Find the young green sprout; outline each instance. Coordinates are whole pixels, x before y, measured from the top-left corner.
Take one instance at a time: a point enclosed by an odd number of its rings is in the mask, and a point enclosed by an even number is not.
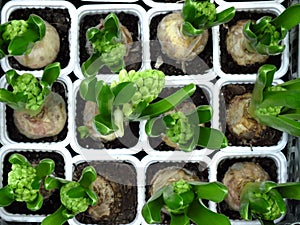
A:
[[[295,4],[290,6],[286,9],[279,15],[273,19],[269,16],[265,16],[256,21],[247,20],[243,21],[239,21],[236,25],[232,27],[230,32],[228,33],[227,42],[227,49],[232,56],[235,61],[240,65],[250,65],[257,62],[262,63],[267,60],[268,56],[273,55],[277,55],[283,52],[286,46],[282,42],[288,32],[300,22],[300,18],[299,14],[300,10],[300,4]],[[239,47],[236,43],[241,43]],[[240,36],[235,35],[239,32]]]
[[[20,75],[14,70],[10,70],[6,72],[6,79],[8,84],[12,87],[11,91],[5,88],[0,88],[0,102],[3,102],[14,110],[14,116],[15,124],[20,132],[29,138],[37,139],[38,138],[56,135],[58,133],[63,129],[66,119],[66,114],[65,103],[61,96],[51,91],[52,86],[60,74],[60,63],[56,62],[45,67],[42,77],[39,81],[33,74],[27,73]]]
[[[155,192],[142,208],[142,215],[146,222],[150,224],[157,224],[161,222],[161,211],[164,209],[170,214],[171,218],[170,225],[176,225],[189,224],[193,223],[199,225],[204,224],[219,225],[217,224],[228,225],[230,224],[229,219],[225,216],[209,210],[202,201],[203,199],[215,202],[221,202],[227,197],[227,188],[222,183],[216,182],[209,183],[196,181],[186,181],[182,179],[172,183],[161,188]]]
[[[164,53],[170,58],[182,63],[182,69],[185,71],[184,63],[192,60],[203,51],[209,38],[208,29],[212,27],[229,21],[234,17],[235,13],[234,7],[230,7],[222,12],[217,13],[215,4],[210,2],[209,0],[186,0],[184,4],[181,12],[176,12],[166,15],[159,24],[157,30],[157,36],[161,45],[162,51]]]
[[[127,28],[121,25],[118,18],[115,13],[111,13],[104,19],[103,24],[98,28],[95,27],[88,29],[86,36],[91,43],[93,48],[93,52],[89,58],[82,65],[82,72],[85,77],[95,76],[102,67],[106,65],[112,72],[117,73],[121,70],[125,68],[124,58],[127,53],[127,42],[132,42],[131,37],[129,37]]]
[[[59,35],[55,28],[43,19],[36,15],[33,14],[29,16],[28,20],[12,20],[0,25],[0,58],[7,56],[14,56],[17,61],[22,65],[32,69],[36,69],[44,67],[48,65],[53,62],[56,58],[60,48],[60,42]]]
[[[41,160],[37,166],[32,166],[30,162],[22,155],[18,153],[14,153],[9,157],[9,161],[12,165],[12,170],[8,174],[8,184],[4,187],[0,189],[0,206],[4,207],[9,205],[15,201],[22,202],[26,202],[27,208],[33,211],[39,210],[42,206],[43,202],[43,197],[40,192],[41,186],[45,178],[53,172],[55,164],[53,160],[49,159],[45,159]]]
[[[210,121],[212,117],[212,107],[207,105],[203,105],[198,107],[190,113],[186,114],[180,111],[176,111],[166,115],[162,117],[157,117],[150,119],[146,122],[146,128],[145,128],[147,135],[152,136],[163,136],[165,140],[175,144],[176,148],[188,152],[194,150],[196,146],[205,147],[209,149],[218,149],[222,148],[227,147],[227,140],[224,134],[218,130],[201,125]]]
[[[271,179],[268,173],[257,163],[244,161],[246,162],[237,162],[230,167],[225,174],[222,182],[228,189],[228,196],[225,200],[228,204],[231,210],[238,211],[242,219],[247,220],[251,220],[258,219],[262,225],[274,225],[276,220],[285,215],[287,211],[285,199],[289,199],[300,200],[300,182],[278,183],[269,180]]]
[[[168,97],[159,101],[152,103],[157,97],[163,88],[165,83],[165,76],[161,71],[149,69],[144,71],[128,71],[122,70],[119,74],[119,81],[114,82],[110,85],[101,80],[98,82],[96,77],[85,78],[80,85],[80,94],[84,100],[91,101],[97,104],[99,114],[93,117],[93,124],[97,131],[102,134],[104,139],[113,133],[115,137],[122,137],[124,134],[124,122],[133,121],[137,121],[160,115],[161,114],[172,109],[195,91],[195,85],[191,84],[184,87],[179,91]],[[90,133],[89,129],[86,127],[79,127],[79,132],[86,134]]]
[[[87,210],[89,206],[92,206],[96,204],[98,200],[98,196],[93,190],[93,182],[96,180],[97,174],[95,170],[92,166],[88,166],[84,168],[84,169],[80,178],[78,182],[65,180],[54,177],[48,177],[45,181],[45,189],[48,190],[56,189],[60,189],[60,198],[62,204],[58,210],[52,214],[48,216],[42,221],[41,225],[51,225],[55,224],[60,225],[64,224],[67,220],[72,218],[78,214]]]
[[[243,219],[247,220],[258,219],[262,225],[275,225],[274,220],[278,219],[282,216],[286,214],[287,211],[285,199],[291,199],[300,200],[300,183],[277,183],[270,181],[266,181],[262,182],[250,182],[246,184],[242,190],[240,198],[240,214]]]
[[[252,94],[247,94],[243,96],[237,96],[233,99],[227,112],[227,125],[229,126],[229,130],[238,137],[249,140],[258,137],[267,126],[290,134],[296,136],[300,136],[299,110],[300,106],[299,96],[300,92],[300,79],[295,79],[279,84],[273,86],[273,80],[276,69],[274,65],[265,64],[259,69],[257,78],[255,82]],[[244,101],[238,101],[242,97]]]

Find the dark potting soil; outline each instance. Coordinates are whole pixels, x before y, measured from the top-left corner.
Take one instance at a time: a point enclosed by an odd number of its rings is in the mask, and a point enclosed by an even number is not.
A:
[[[153,163],[148,166],[146,173],[146,191],[145,195],[146,197],[146,201],[151,197],[150,195],[151,181],[155,175],[159,170],[171,167],[183,168],[191,172],[198,177],[200,181],[204,182],[208,182],[208,172],[207,165],[204,163],[188,162],[156,162],[158,163]],[[159,224],[170,224],[170,216],[165,213],[162,212],[161,214],[162,222]],[[203,201],[205,205],[208,202],[204,201]]]
[[[206,90],[201,89],[200,87],[196,86],[196,90],[194,94],[188,99],[183,102],[183,103],[188,102],[193,102],[196,107],[202,105],[209,105],[209,95]],[[149,143],[152,148],[159,151],[172,151],[176,150],[174,148],[167,145],[162,141],[161,137],[149,137]],[[159,96],[158,99],[164,98],[174,93],[181,88],[167,87],[162,90],[162,91]],[[206,126],[210,126],[210,123],[207,123]],[[196,147],[196,149],[201,149],[200,147]]]
[[[228,140],[228,144],[231,146],[272,146],[277,144],[280,140],[282,136],[282,132],[277,130],[270,127],[269,127],[261,134],[260,138],[255,140],[255,142],[248,141],[242,140],[231,133],[225,124],[225,120],[223,121],[223,128],[226,126],[225,134]],[[222,87],[220,99],[222,103],[220,104],[224,104],[224,107],[228,108],[230,101],[237,95],[242,95],[246,93],[251,93],[253,89],[254,84],[229,84]],[[226,118],[225,110],[220,110],[220,118]]]
[[[165,16],[170,13],[164,13],[166,14],[155,15],[152,19],[149,26],[150,32],[150,43],[151,65],[154,69],[158,57],[161,56],[164,63],[157,68],[162,71],[167,75],[185,75],[190,74],[188,75],[199,74],[204,74],[206,70],[213,68],[212,57],[213,49],[211,28],[209,31],[209,37],[208,42],[204,50],[193,60],[186,63],[186,73],[183,72],[181,68],[182,68],[181,63],[177,63],[175,60],[171,59],[166,55],[162,51],[159,42],[157,38],[157,28],[159,23]]]
[[[90,137],[85,138],[81,138],[79,133],[76,129],[76,135],[79,145],[85,148],[98,149],[110,149],[125,148],[129,148],[133,147],[137,144],[139,137],[139,122],[129,122],[129,124],[124,126],[124,136],[115,140],[106,142],[96,141],[94,140]],[[82,99],[79,93],[78,93],[76,97],[76,118],[75,116],[76,128],[77,128],[84,125],[83,120],[83,113],[85,106],[86,101]]]
[[[141,38],[140,33],[141,22],[137,16],[130,13],[121,12],[115,13],[119,19],[120,23],[128,29],[132,36],[133,40],[133,44],[128,54],[124,59],[127,71],[132,70],[136,70],[136,71],[140,69],[142,64],[142,57]],[[100,24],[101,19],[105,19],[108,14],[94,14],[92,15],[87,15],[83,17],[80,21],[79,27],[79,31],[80,65],[87,60],[90,56],[86,48],[87,41],[86,37],[86,33],[89,28],[95,27]],[[103,74],[111,74],[112,72],[105,66],[101,68],[99,72]]]
[[[11,170],[11,164],[8,160],[13,153],[17,153],[21,154],[27,158],[29,162],[33,164],[33,165],[37,165],[40,161],[40,160],[48,158],[53,160],[55,163],[55,167],[53,175],[60,178],[65,178],[64,174],[65,172],[64,167],[65,169],[65,164],[64,159],[62,155],[56,152],[50,151],[52,152],[23,151],[18,152],[11,152],[6,155],[4,159],[3,166],[3,186],[7,185],[8,174]],[[14,201],[11,205],[5,207],[5,210],[11,213],[16,214],[20,214],[45,215],[50,214],[56,211],[59,207],[61,205],[60,202],[59,190],[54,190],[50,196],[48,191],[44,191],[46,192],[43,204],[42,208],[36,211],[32,211],[27,209],[26,204],[27,203]]]
[[[277,176],[278,178],[276,162],[272,159],[267,157],[252,157],[250,158],[237,158],[225,159],[220,162],[217,169],[217,180],[221,182],[222,182],[223,179],[226,172],[229,168],[231,166],[235,163],[238,162],[253,162],[258,164],[269,174],[271,181],[277,182],[278,181]],[[241,219],[239,212],[230,209],[228,205],[225,201],[223,201],[217,205],[217,208],[218,212],[223,214],[234,220],[237,219]]]
[[[60,50],[56,59],[55,62],[60,62],[62,68],[66,68],[69,63],[70,59],[69,38],[69,32],[71,24],[71,20],[70,15],[67,9],[51,8],[45,7],[47,8],[25,8],[14,10],[9,17],[9,20],[18,19],[22,19],[27,20],[30,14],[36,14],[56,28],[60,38]],[[9,62],[12,68],[19,70],[34,70],[23,66],[16,61],[13,57],[9,57]]]
[[[263,13],[256,11],[247,12],[241,11],[236,11],[235,16],[231,21],[226,24],[220,25],[220,46],[221,56],[220,54],[221,63],[220,61],[222,71],[229,74],[252,74],[257,73],[259,67],[265,64],[272,64],[276,66],[278,70],[279,69],[281,64],[281,53],[280,55],[272,56],[269,57],[266,62],[262,63],[256,63],[250,66],[241,66],[236,63],[232,58],[230,54],[227,52],[226,45],[226,38],[229,28],[237,23],[237,21],[246,19],[249,20],[257,20],[264,16],[269,16],[274,17],[274,14],[268,13]]]
[[[68,130],[67,125],[68,127],[68,118],[62,131],[58,134],[54,136],[37,139],[32,139],[28,138],[19,132],[15,125],[13,115],[13,109],[8,106],[6,108],[6,123],[8,135],[8,137],[12,140],[16,142],[28,142],[26,143],[35,142],[58,142],[62,141],[66,138]],[[67,93],[66,84],[60,81],[56,81],[52,86],[52,91],[60,95],[64,99],[66,106],[66,110],[68,110],[68,105]],[[68,116],[68,111],[66,112]]]
[[[76,216],[76,219],[82,223],[87,224],[128,224],[132,222],[135,218],[137,214],[137,186],[136,171],[133,165],[127,162],[122,162],[94,161],[89,161],[91,162],[86,162],[76,165],[74,170],[73,179],[77,181],[80,177],[84,168],[89,165],[94,167],[98,175],[102,176],[104,178],[114,187],[115,195],[114,194],[115,199],[114,208],[110,210],[111,215],[102,217],[100,221],[96,220],[91,217],[88,212],[81,213]]]

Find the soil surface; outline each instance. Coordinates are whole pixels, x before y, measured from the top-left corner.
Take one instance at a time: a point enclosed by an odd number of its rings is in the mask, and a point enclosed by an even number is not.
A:
[[[196,85],[197,88],[194,94],[188,99],[183,102],[193,102],[196,107],[202,105],[209,105],[209,96],[207,92],[203,88],[203,90],[197,86]],[[171,147],[165,144],[166,143],[162,141],[161,137],[149,137],[149,143],[152,148],[159,151],[174,151],[174,148]],[[168,87],[163,89],[159,96],[159,98],[163,98],[169,96],[181,88]],[[206,126],[210,126],[209,122]],[[200,147],[197,147],[197,149],[200,149]]]
[[[111,185],[115,187],[115,200],[114,209],[111,210],[112,214],[109,216],[105,216],[99,221],[93,219],[87,212],[81,213],[76,216],[76,219],[82,223],[87,224],[128,224],[132,222],[135,218],[137,213],[137,187],[136,172],[132,164],[125,162],[108,162],[92,161],[87,163],[81,163],[76,166],[75,171],[73,176],[74,180],[78,180],[80,178],[82,171],[85,167],[89,165],[94,167],[98,174],[107,180]]]
[[[182,75],[203,74],[206,70],[211,69],[213,65],[212,62],[212,54],[213,50],[212,43],[212,38],[211,29],[209,29],[209,37],[208,42],[204,50],[193,60],[186,63],[186,73],[183,72],[181,68],[181,63],[177,63],[175,60],[171,59],[166,55],[162,53],[161,48],[159,42],[157,38],[157,28],[159,23],[163,18],[170,13],[166,13],[154,16],[151,21],[149,26],[150,32],[150,43],[151,65],[154,69],[158,57],[162,57],[164,63],[157,68],[162,71],[167,75]]]
[[[66,67],[69,63],[70,59],[69,38],[69,33],[71,21],[70,15],[67,9],[51,8],[45,7],[47,8],[27,8],[14,10],[9,17],[9,20],[18,19],[22,19],[27,20],[30,14],[36,14],[56,28],[57,31],[60,37],[60,50],[56,59],[55,62],[60,62],[62,69]],[[19,70],[34,70],[23,66],[16,61],[13,57],[9,57],[9,62],[12,68]]]
[[[78,91],[78,93],[76,97],[76,113],[75,117],[76,127],[76,132],[77,140],[79,145],[85,148],[100,149],[106,149],[127,148],[133,147],[137,144],[139,137],[139,122],[130,122],[127,126],[125,123],[124,130],[124,136],[121,138],[116,139],[112,141],[104,142],[96,141],[89,137],[85,138],[81,138],[79,133],[77,130],[78,127],[84,125],[83,120],[83,116],[82,112],[84,111],[85,103],[84,99],[83,101]]]
[[[229,22],[226,24],[220,25],[220,43],[221,56],[220,54],[221,60],[221,68],[223,72],[231,74],[250,74],[257,73],[259,67],[265,64],[272,64],[276,66],[278,70],[279,69],[281,64],[281,54],[276,56],[270,56],[265,63],[256,63],[250,66],[241,66],[236,63],[228,53],[226,47],[226,36],[230,27],[234,25],[237,21],[245,19],[253,20],[257,20],[264,16],[269,16],[274,17],[274,14],[266,13],[260,13],[256,11],[251,11],[251,13],[242,11],[237,11],[234,18]]]
[[[277,182],[277,176],[278,178],[276,162],[273,159],[265,157],[252,157],[250,158],[242,158],[234,159],[236,158],[229,159],[225,159],[220,162],[217,169],[217,180],[221,182],[222,182],[223,179],[226,172],[229,168],[231,166],[235,163],[238,162],[246,162],[244,161],[258,163],[269,175],[272,181]],[[217,208],[218,212],[223,214],[227,216],[231,219],[235,220],[241,219],[239,212],[231,210],[225,200],[217,205]]]
[[[225,111],[225,110],[220,110],[220,118],[224,130],[225,125],[226,127],[225,134],[228,140],[229,147],[230,146],[272,146],[277,144],[280,140],[282,136],[282,132],[272,128],[268,127],[262,134],[259,139],[256,139],[255,142],[248,141],[242,140],[238,138],[230,132],[226,125],[224,123],[224,119],[222,118],[226,118]],[[223,109],[226,107],[226,109],[227,109],[232,98],[237,95],[242,95],[246,93],[251,93],[253,89],[253,84],[230,84],[223,86],[221,90],[221,97],[220,95],[221,104],[224,104]]]
[[[59,190],[54,190],[53,194],[51,194],[49,198],[44,198],[44,200],[42,208],[36,211],[27,210],[26,203],[22,202],[16,202],[18,201],[13,202],[10,206],[5,207],[5,210],[11,213],[16,214],[20,214],[45,215],[50,214],[54,212],[59,208],[60,204]],[[55,164],[55,169],[53,175],[61,178],[65,178],[64,173],[66,173],[64,169],[65,165],[64,159],[62,155],[55,152],[38,152],[22,151],[17,153],[19,153],[26,157],[30,162],[34,164],[38,164],[42,159],[48,158],[54,160]],[[8,174],[11,170],[11,163],[8,162],[9,156],[17,152],[11,152],[6,155],[4,159],[3,166],[3,186],[7,185]]]
[[[26,143],[35,142],[57,142],[62,141],[66,138],[68,130],[67,128],[68,124],[68,118],[62,131],[58,134],[54,136],[50,137],[43,138],[37,139],[32,139],[28,138],[19,132],[16,127],[14,123],[13,113],[13,109],[7,106],[6,109],[6,123],[8,135],[8,137],[12,140],[16,142],[28,142]],[[67,93],[66,86],[63,82],[59,81],[56,81],[52,86],[52,91],[60,95],[61,95],[65,102],[66,106],[66,111],[67,109],[68,102],[67,97]],[[68,116],[68,112],[66,112],[67,114]]]
[[[199,177],[199,180],[204,182],[208,182],[208,171],[207,166],[205,163],[201,164],[202,163],[186,162],[158,162],[149,165],[146,172],[146,201],[151,197],[149,192],[150,188],[150,183],[154,176],[159,170],[164,169],[168,167],[175,167],[187,169],[195,175]],[[159,224],[170,224],[170,216],[165,213],[161,213],[162,222]],[[206,204],[208,203],[204,201],[202,201]]]
[[[115,13],[119,19],[120,23],[126,27],[132,35],[133,41],[133,45],[130,49],[130,51],[124,59],[127,71],[132,70],[136,70],[136,71],[140,69],[142,64],[142,54],[141,43],[140,41],[141,37],[139,31],[141,27],[141,21],[139,21],[139,17],[135,15],[130,13],[121,12],[119,13]],[[98,26],[101,19],[105,19],[108,14],[95,14],[91,15],[87,15],[83,17],[80,21],[79,27],[79,31],[80,65],[87,60],[90,56],[86,48],[87,39],[86,38],[86,33],[89,28]],[[111,74],[112,72],[105,66],[98,71],[103,74]]]

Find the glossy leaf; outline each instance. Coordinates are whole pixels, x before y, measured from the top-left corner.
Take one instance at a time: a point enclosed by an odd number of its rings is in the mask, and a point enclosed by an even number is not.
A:
[[[0,189],[0,207],[4,207],[9,205],[14,202],[15,198],[13,191],[9,186],[6,186]]]
[[[51,87],[54,82],[56,81],[60,74],[61,67],[59,62],[55,62],[55,63],[50,64],[46,66],[43,72],[42,78],[41,80],[45,82]]]
[[[32,211],[36,211],[40,209],[42,207],[43,201],[43,197],[40,193],[36,196],[38,197],[33,201],[31,202],[27,202],[26,205],[28,209]]]
[[[272,85],[274,75],[276,71],[276,67],[274,65],[266,64],[262,66],[261,66],[258,71],[258,75],[255,82],[254,87],[252,94],[251,101],[249,107],[249,112],[252,117],[255,117],[255,112],[260,103],[263,101],[264,97],[264,92],[265,88],[273,86]]]
[[[140,117],[140,119],[148,119],[152,117],[160,115],[170,110],[171,110],[177,105],[189,97],[195,92],[196,88],[195,84],[190,84],[185,86],[176,92],[169,96],[157,102],[150,104],[143,112]]]
[[[230,221],[229,220],[225,215],[219,214],[216,213],[210,210],[205,206],[203,204],[200,200],[196,199],[195,199],[192,204],[191,204],[187,213],[188,216],[195,224],[200,225],[204,224],[217,225],[221,225],[219,224],[226,225],[230,225]]]
[[[49,215],[42,221],[41,225],[54,225],[52,224],[60,225],[64,224],[68,219],[72,218],[72,215],[68,215],[66,212],[67,209],[62,205],[53,213],[54,214]]]
[[[224,148],[228,146],[228,141],[225,135],[220,131],[216,129],[212,128],[205,127],[199,126],[200,130],[199,134],[198,143],[199,146],[204,147],[210,149],[217,149]]]
[[[96,90],[97,85],[100,92],[102,85],[103,87],[104,81],[97,81],[97,78],[95,77],[89,77],[82,80],[82,81],[80,84],[80,89],[79,87],[80,94],[83,99],[87,101],[91,101],[95,102],[97,101],[98,93]]]
[[[124,82],[120,83],[113,88],[112,89],[114,96],[115,96],[113,104],[116,105],[122,105],[129,102],[135,93],[137,89],[134,83],[132,82]]]
[[[108,121],[109,123],[112,119],[112,113],[114,98],[115,97],[109,85],[105,83],[104,82],[99,93],[97,97],[97,103],[98,109],[101,114],[101,118]]]
[[[104,117],[100,114],[99,114],[95,116],[93,122],[97,130],[98,131],[103,135],[108,135],[114,132],[115,131],[115,127],[111,119],[109,120],[107,120],[107,117]]]
[[[31,166],[30,162],[28,161],[26,157],[25,158],[22,154],[16,153],[12,154],[9,158],[9,162],[12,164],[16,164],[21,165]]]
[[[150,224],[156,223],[160,223],[161,221],[161,210],[164,204],[163,198],[162,195],[164,188],[163,188],[154,193],[154,194],[147,202],[143,207],[142,210],[142,215],[146,222]]]
[[[192,124],[199,124],[206,123],[212,120],[213,110],[211,106],[209,105],[202,105],[197,107],[196,111],[189,115],[187,115]]]
[[[101,59],[101,53],[97,52],[95,52],[82,64],[81,69],[84,76],[85,77],[89,77],[96,76],[98,72],[104,65],[103,61]]]
[[[97,174],[94,168],[95,167],[90,166],[86,166],[88,167],[85,167],[79,180],[80,185],[85,188],[87,189],[90,188],[92,183],[96,180],[97,176]]]
[[[260,122],[275,129],[288,133],[295,136],[300,136],[300,122],[294,120],[284,116],[285,115],[280,115],[276,116],[268,115],[269,116],[260,115],[259,118]]]
[[[62,185],[66,183],[67,181],[63,179],[51,176],[49,176],[45,178],[44,185],[45,189],[48,190],[59,189]]]
[[[283,27],[288,30],[289,30],[296,26],[300,21],[300,4],[293,4],[283,11],[280,15],[275,18],[272,22],[276,27]]]
[[[219,182],[213,182],[209,183],[203,182],[188,182],[193,185],[193,188],[199,199],[206,199],[217,203],[222,201],[227,197],[228,191],[227,187],[223,184]]]
[[[170,213],[171,219],[170,225],[188,225],[190,224],[190,220],[188,216],[184,214],[178,214]]]
[[[147,119],[145,126],[145,131],[148,136],[152,137],[156,137],[160,135],[165,132],[166,128],[166,126],[162,118],[156,117],[153,118],[148,120]]]
[[[289,182],[287,183],[279,183],[276,188],[279,192],[283,198],[291,199],[300,200],[300,183],[298,182]]]

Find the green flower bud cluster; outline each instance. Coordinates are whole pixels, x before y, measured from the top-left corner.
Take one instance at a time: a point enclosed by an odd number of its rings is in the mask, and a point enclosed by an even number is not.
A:
[[[268,193],[260,193],[262,192],[253,193],[255,197],[259,200],[260,199],[264,199],[266,202],[267,203],[265,208],[263,209],[260,208],[260,209],[256,211],[254,207],[251,207],[251,210],[252,214],[258,218],[265,220],[269,220],[272,221],[278,218],[282,215],[282,213],[275,199],[273,198],[272,197],[272,193],[270,192],[276,192],[278,191],[273,189]],[[278,195],[278,194],[279,193],[275,194]]]
[[[165,76],[162,71],[156,70],[151,69],[143,71],[136,71],[132,70],[128,72],[125,69],[120,71],[119,76],[119,82],[112,83],[112,87],[119,83],[126,82],[135,82],[137,90],[132,98],[130,103],[124,104],[123,111],[126,116],[129,116],[134,110],[139,103],[144,101],[148,104],[158,97],[159,94],[162,90],[165,84]]]
[[[271,86],[270,88],[269,86],[267,90],[270,91],[286,91],[288,90],[280,86]]]
[[[17,201],[21,201],[30,202],[34,200],[37,196],[39,191],[39,189],[33,189],[31,185],[33,181],[36,176],[36,169],[31,166],[22,165],[16,164],[12,164],[12,169],[8,174],[8,184],[12,189],[14,193],[16,202]]]
[[[185,144],[193,137],[194,133],[194,131],[188,119],[184,113],[179,111],[171,114],[168,116],[172,118],[172,123],[167,124],[167,127],[166,136],[169,137],[172,142],[180,144]]]
[[[268,106],[270,107],[263,108],[259,108],[256,110],[256,114],[259,115],[265,115],[276,116],[280,114],[281,110],[284,107],[280,106]]]
[[[24,33],[24,31],[26,31],[28,26],[27,22],[23,20],[13,20],[7,24],[6,29],[3,33],[2,36],[3,40],[8,41],[9,41],[15,38],[15,37]]]
[[[195,2],[191,1],[191,4],[194,5],[195,5],[196,11],[196,13],[195,18],[204,17],[204,15],[207,19],[207,23],[213,22],[216,18],[216,14],[217,14],[216,8],[214,4],[208,1],[203,1]]]
[[[125,45],[121,43],[116,43],[118,44],[109,45],[102,53],[101,57],[101,61],[110,68],[118,67],[116,68],[117,69],[112,71],[119,71],[121,67],[122,68],[124,67],[124,63],[123,59],[126,54],[126,47]]]
[[[75,214],[86,211],[90,204],[89,199],[84,197],[74,198],[72,198],[67,194],[70,189],[80,186],[79,182],[71,181],[61,187],[60,196],[62,204],[69,210],[73,212]]]
[[[22,93],[27,96],[27,100],[25,108],[33,111],[37,110],[43,105],[44,101],[44,93],[43,93],[38,80],[33,75],[28,73],[24,73],[24,74],[18,77],[13,87],[14,91],[12,92],[17,93]]]
[[[191,191],[192,187],[189,183],[182,179],[178,181],[173,183],[173,189],[175,193],[180,194],[190,191]]]

